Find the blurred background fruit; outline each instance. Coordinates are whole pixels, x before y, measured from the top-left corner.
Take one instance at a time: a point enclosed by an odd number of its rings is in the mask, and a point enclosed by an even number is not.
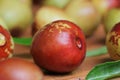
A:
[[[50,6],[43,6],[39,8],[35,15],[33,27],[33,34],[39,29],[43,27],[47,24],[53,21],[58,20],[69,20],[75,22],[75,21],[64,13],[63,10],[56,7]]]
[[[116,23],[120,22],[120,9],[119,8],[115,8],[113,9],[112,9],[109,11],[107,13],[104,17],[104,21],[103,21],[106,33],[110,31]]]
[[[8,28],[6,24],[2,19],[1,17],[0,19],[0,25],[6,29],[8,30]]]
[[[99,24],[100,22],[100,18],[101,18],[98,12],[95,7],[94,7],[90,1],[84,0],[86,1],[82,0],[72,0],[66,7],[64,11],[67,13],[65,14],[67,14],[71,17],[76,20],[77,24],[81,27],[86,36],[88,36],[92,35],[95,30]]]
[[[32,6],[33,4],[32,0],[17,0],[15,1],[19,1],[23,4],[25,4],[29,6]]]
[[[12,3],[16,2],[20,3],[18,2],[28,5],[32,4],[32,0],[0,0],[0,2],[5,2],[3,1],[7,2],[5,1],[10,2],[14,2]]]
[[[91,0],[91,1],[93,4],[95,6],[102,16],[106,14],[107,12],[108,11],[113,8],[120,7],[120,0]]]
[[[60,8],[64,8],[71,0],[43,0],[43,5],[45,5],[49,6],[47,5],[56,7]]]
[[[6,0],[2,0],[4,1],[1,1],[0,6],[0,16],[5,22],[8,27],[8,29],[12,32],[10,33],[14,36],[20,35],[21,32],[31,25],[32,21],[33,21],[33,17],[32,8],[29,6],[20,2],[18,2],[14,0],[9,0],[11,1]]]

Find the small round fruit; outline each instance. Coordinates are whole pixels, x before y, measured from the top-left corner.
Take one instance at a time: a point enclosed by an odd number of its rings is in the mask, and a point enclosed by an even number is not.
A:
[[[86,44],[85,37],[83,33],[79,27],[73,23],[69,21],[65,20],[56,20],[58,21],[53,21],[53,22],[48,24],[43,28],[41,29],[34,35],[31,49],[31,53],[36,64],[37,64],[41,67],[49,71],[61,73],[70,72],[75,69],[81,64],[85,57],[86,51]]]
[[[17,0],[23,4],[25,4],[32,7],[32,3],[33,5],[32,0]]]
[[[0,3],[7,2],[8,3],[12,3],[10,2],[15,3],[19,3],[24,4],[30,6],[32,6],[32,0],[0,0]]]
[[[96,9],[92,4],[90,1],[85,1],[87,0],[83,1],[85,0],[73,0],[66,6],[65,10],[66,14],[67,14],[71,17],[76,20],[76,24],[80,26],[80,27],[83,31],[86,36],[91,36],[98,26],[100,22],[100,19],[101,17]]]
[[[103,22],[106,33],[110,31],[116,23],[120,22],[120,9],[119,8],[116,8],[112,9],[106,13],[106,15],[104,17]]]
[[[5,21],[2,21],[4,20],[0,18],[0,25],[6,29],[8,30],[7,25],[6,26]]]
[[[47,24],[53,22],[51,21],[60,20],[69,20],[75,22],[72,18],[68,17],[63,11],[63,10],[60,9],[55,7],[46,6],[42,6],[42,8],[41,6],[35,15],[35,19],[34,24],[36,25],[33,25],[33,29],[35,29],[35,31],[33,31],[33,34],[38,30],[45,26]]]
[[[42,80],[43,74],[39,68],[38,66],[33,63],[23,59],[19,58],[11,58],[7,59],[3,61],[0,62],[0,80]]]
[[[23,31],[27,29],[26,28],[30,26],[33,20],[33,16],[32,9],[31,7],[27,5],[16,1],[12,2],[13,1],[4,0],[6,1],[2,1],[0,4],[0,16],[5,22],[13,37],[14,36],[20,36]],[[16,33],[13,32],[16,31]]]
[[[112,59],[116,60],[120,60],[120,22],[115,25],[114,26],[111,31],[108,32],[106,39],[106,44],[108,51],[108,52],[110,55]]]
[[[100,13],[103,17],[109,10],[110,10],[117,7],[120,7],[120,0],[91,0],[91,1],[96,8]]]
[[[12,57],[13,52],[14,48],[14,45],[12,37],[8,30],[3,28],[1,24],[0,27],[0,61],[10,57]]]

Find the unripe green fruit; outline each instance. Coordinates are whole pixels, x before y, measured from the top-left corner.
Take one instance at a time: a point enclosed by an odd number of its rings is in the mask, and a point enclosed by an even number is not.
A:
[[[109,10],[110,10],[114,8],[120,7],[120,0],[91,0],[91,1],[96,8],[103,17]]]
[[[88,36],[92,35],[95,30],[99,24],[101,16],[100,18],[100,16],[96,9],[91,3],[92,2],[86,1],[80,0],[82,1],[78,0],[73,0],[69,5],[68,3],[68,7],[67,5],[65,9],[66,14],[67,14],[71,17],[76,20],[78,26],[79,24],[80,27],[83,31],[86,36]]]
[[[10,2],[15,3],[19,3],[24,4],[30,6],[32,5],[32,0],[0,0],[0,3],[6,2],[4,3],[8,2],[6,3],[12,3]]]
[[[108,12],[106,15],[105,17],[104,15],[104,24],[106,33],[110,31],[116,23],[120,22],[120,9],[116,8],[113,9],[109,11]]]
[[[29,6],[32,6],[32,0],[19,0],[20,2]],[[10,0],[10,1],[11,1],[12,0]]]
[[[6,29],[8,30],[7,26],[4,21],[0,18],[0,25]]]
[[[43,3],[45,5],[54,6],[59,8],[63,8],[72,0],[44,0]]]
[[[0,3],[0,16],[5,22],[8,27],[9,30],[11,31],[11,30],[16,28],[21,30],[22,31],[26,28],[31,25],[33,19],[33,15],[31,7],[21,3],[15,2],[14,3],[7,1],[9,2],[6,1],[4,1]]]
[[[52,7],[48,6],[43,6],[40,8],[39,9],[35,16],[35,22],[34,20],[35,26],[34,24],[33,29],[37,30],[42,28],[43,27],[47,24],[52,22],[56,20],[68,20],[74,22],[76,21],[74,20],[63,12],[63,10],[55,7],[50,6]],[[34,31],[33,32],[34,34]]]

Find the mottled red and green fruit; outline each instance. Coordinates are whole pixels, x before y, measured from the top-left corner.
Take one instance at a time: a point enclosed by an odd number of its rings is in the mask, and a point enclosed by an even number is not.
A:
[[[2,25],[0,25],[0,61],[5,59],[8,58],[12,57],[13,52],[14,48],[14,45],[12,37],[8,30],[2,27]]]
[[[108,52],[110,55],[112,59],[116,60],[120,60],[120,23],[118,23],[115,25],[114,26],[110,32],[108,32],[106,40],[106,44],[108,51]]]

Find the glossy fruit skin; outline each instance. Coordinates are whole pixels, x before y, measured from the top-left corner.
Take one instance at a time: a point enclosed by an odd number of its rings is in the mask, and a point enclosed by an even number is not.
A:
[[[37,64],[41,67],[49,71],[61,73],[70,72],[75,69],[81,64],[85,57],[86,51],[86,44],[85,37],[83,33],[79,27],[73,23],[69,21],[65,20],[59,20],[55,21],[51,22],[53,23],[48,24],[43,28],[41,29],[34,35],[31,49],[31,53],[36,64]]]
[[[43,74],[39,68],[38,66],[33,63],[21,58],[11,58],[7,59],[3,61],[0,62],[0,80],[42,80],[43,76]]]
[[[116,60],[120,60],[120,22],[115,25],[114,26],[111,31],[108,32],[106,39],[106,44],[108,52],[110,55],[112,59]]]
[[[2,27],[2,25],[0,25],[0,36],[1,34],[0,39],[0,61],[8,58],[12,57],[13,52],[14,48],[14,43],[11,35],[8,30]]]

